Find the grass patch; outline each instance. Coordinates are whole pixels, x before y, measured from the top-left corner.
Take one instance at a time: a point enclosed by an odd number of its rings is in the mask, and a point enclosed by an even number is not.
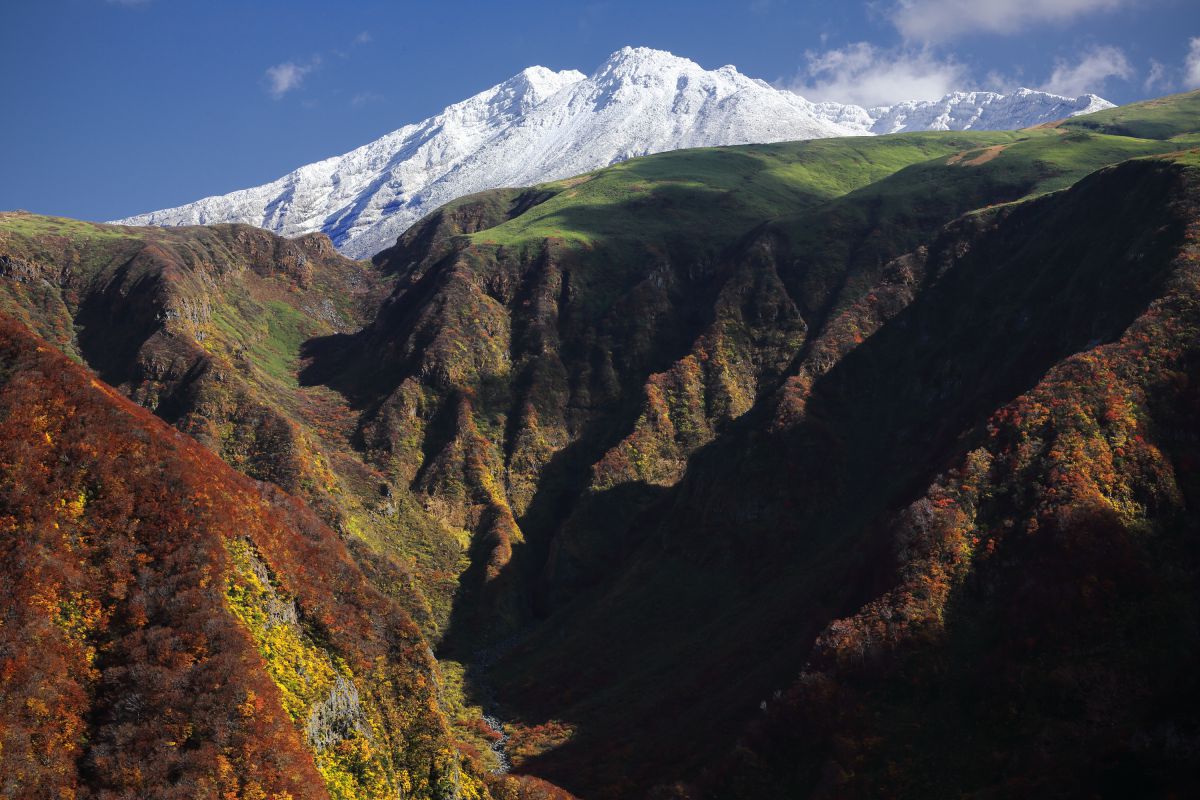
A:
[[[478,244],[517,248],[549,239],[582,248],[603,246],[620,251],[685,237],[694,250],[704,250],[726,243],[760,222],[835,198],[915,163],[969,149],[1011,142],[1019,136],[1011,132],[955,132],[866,137],[675,151],[627,161],[590,174],[540,187],[557,194],[511,221],[470,236]]]
[[[25,237],[57,236],[77,241],[109,241],[144,238],[145,229],[111,226],[67,218],[37,215],[20,212],[0,212],[0,232]]]
[[[1123,106],[1071,119],[1062,123],[1062,128],[1093,131],[1110,134],[1140,138],[1165,140],[1186,133],[1194,133],[1200,113],[1200,91],[1194,91]]]

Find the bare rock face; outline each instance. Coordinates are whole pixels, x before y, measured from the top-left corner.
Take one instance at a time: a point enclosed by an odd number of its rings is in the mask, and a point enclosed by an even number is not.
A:
[[[319,753],[341,741],[360,735],[368,739],[373,737],[361,704],[358,689],[354,682],[338,674],[333,685],[324,701],[312,709],[306,727],[306,735],[311,746]]]

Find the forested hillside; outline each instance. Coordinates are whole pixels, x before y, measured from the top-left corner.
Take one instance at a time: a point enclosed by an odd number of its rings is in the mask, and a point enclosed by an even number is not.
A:
[[[538,187],[482,192],[441,207],[368,263],[340,258],[322,235],[287,241],[242,225],[150,230],[8,213],[0,215],[0,306],[8,320],[0,387],[0,522],[7,520],[7,611],[0,634],[5,732],[0,757],[39,786],[63,786],[80,796],[409,797],[811,797],[1186,796],[1196,789],[1197,685],[1200,297],[1200,93],[1189,93],[1021,131],[923,133],[669,152]]]

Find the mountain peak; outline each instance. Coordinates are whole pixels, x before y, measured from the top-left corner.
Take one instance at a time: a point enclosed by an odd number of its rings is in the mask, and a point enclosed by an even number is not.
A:
[[[536,65],[524,69],[504,83],[509,84],[523,86],[544,98],[553,94],[565,86],[586,79],[585,75],[577,70],[568,70],[556,71],[540,65]]]
[[[1073,99],[1025,89],[1006,95],[984,92],[956,92],[936,101],[906,102],[870,110],[834,102],[812,103],[796,94],[743,75],[731,64],[712,71],[665,50],[626,46],[612,53],[591,75],[534,65],[429,119],[408,125],[352,152],[304,167],[270,184],[122,220],[126,224],[178,225],[241,221],[290,236],[319,231],[327,233],[344,254],[368,257],[393,243],[411,224],[440,205],[467,194],[504,186],[532,185],[586,172],[634,157],[673,149],[914,131],[1019,128],[1110,107],[1093,95]]]
[[[1094,95],[1071,98],[1033,89],[1021,88],[1006,94],[989,91],[956,91],[932,101],[906,101],[872,109],[868,112],[875,120],[870,127],[871,133],[884,134],[915,130],[1017,129],[1111,108],[1113,104]]]
[[[575,70],[555,71],[542,66],[533,66],[527,68],[490,90],[484,93],[488,98],[488,106],[493,116],[482,121],[485,125],[501,117],[508,118],[510,114],[524,115],[565,87],[586,79],[583,74]],[[452,106],[446,111],[451,112],[456,106]]]
[[[592,75],[594,80],[605,80],[610,78],[661,77],[687,71],[703,71],[699,65],[688,59],[677,56],[667,51],[644,47],[632,47],[626,46],[612,53],[606,60]]]

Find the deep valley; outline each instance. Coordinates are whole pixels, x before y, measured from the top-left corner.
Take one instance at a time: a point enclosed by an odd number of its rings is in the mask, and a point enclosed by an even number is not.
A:
[[[322,233],[288,239],[240,223],[155,229],[0,212],[0,796],[19,798],[348,798],[1186,797],[1200,783],[1200,91],[1012,131],[937,131],[669,151],[546,184],[471,194],[437,208],[369,261],[345,258]]]

